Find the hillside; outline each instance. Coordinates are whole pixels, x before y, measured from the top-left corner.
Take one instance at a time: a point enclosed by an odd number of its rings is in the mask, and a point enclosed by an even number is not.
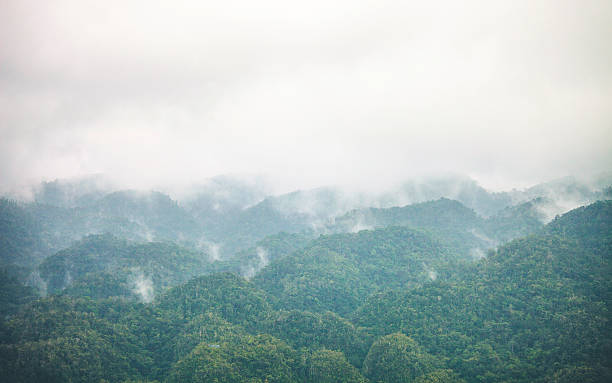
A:
[[[51,182],[37,196],[39,202],[0,201],[0,239],[2,243],[0,343],[0,380],[15,382],[203,382],[420,382],[490,383],[497,382],[606,382],[612,380],[612,326],[609,315],[612,298],[612,201],[601,201],[575,209],[546,222],[561,200],[548,197],[521,199],[538,193],[537,188],[520,195],[484,193],[471,181],[407,188],[404,195],[344,195],[339,189],[323,188],[265,197],[260,187],[220,179],[195,191],[191,201],[178,202],[165,194],[154,192],[116,191]],[[577,187],[577,181],[562,182],[559,194],[600,198],[593,187]],[[440,198],[401,206],[392,206],[403,198],[416,199],[445,191],[459,199]],[[540,189],[551,191],[555,182]]]
[[[120,269],[141,252],[148,255],[137,263],[150,264],[153,270],[172,270],[173,264],[188,262],[190,252],[181,261],[156,248],[181,249],[169,244],[135,244],[108,236],[89,237],[66,252],[55,254],[45,266],[50,270],[64,270],[68,264],[84,284],[73,283],[62,295],[35,300],[14,281],[6,280],[11,292],[7,297],[14,306],[0,328],[0,363],[2,375],[15,382],[56,381],[126,381],[197,382],[205,380],[236,382],[503,382],[607,382],[611,379],[612,326],[608,318],[612,295],[612,267],[610,263],[610,201],[605,201],[572,211],[548,224],[537,234],[510,241],[476,263],[454,252],[452,247],[424,232],[404,227],[391,227],[356,233],[321,236],[300,249],[289,244],[296,236],[282,235],[267,242],[292,253],[282,256],[283,250],[250,281],[229,272],[197,277],[161,292],[149,305],[107,294],[69,295],[70,289],[89,285],[96,292],[95,276],[111,283]],[[179,283],[177,274],[166,274],[168,284]],[[82,273],[89,268],[102,270],[98,273]]]
[[[400,207],[384,208],[371,208],[354,210],[335,219],[329,230],[335,232],[355,232],[366,229],[381,228],[389,226],[403,226],[427,231],[454,247],[455,251],[464,254],[476,251],[484,253],[487,249],[509,240],[537,232],[544,226],[542,222],[544,217],[540,212],[539,207],[546,201],[539,199],[506,208],[487,218],[482,217],[458,201],[442,198],[437,200],[424,202]]]
[[[39,267],[41,279],[46,283],[48,293],[56,293],[70,286],[68,293],[72,294],[96,297],[117,296],[135,296],[149,302],[156,292],[186,281],[192,277],[205,273],[210,269],[210,261],[206,255],[186,249],[171,243],[156,242],[136,243],[117,238],[109,234],[89,236],[69,247],[45,259]]]
[[[607,201],[573,211],[547,226],[547,230],[572,232],[580,226],[575,222],[595,222],[600,231],[590,231],[579,237],[544,234],[512,241],[478,264],[459,281],[452,283],[438,281],[406,291],[394,291],[371,296],[365,305],[351,315],[356,324],[370,328],[374,333],[382,335],[398,331],[413,337],[431,353],[449,361],[449,366],[469,381],[548,381],[552,379],[580,379],[590,376],[589,381],[607,381],[611,375],[610,365],[606,357],[612,350],[612,327],[608,319],[612,295],[612,267],[609,254],[595,252],[585,245],[597,243],[597,248],[608,248],[612,221],[596,219],[606,215],[609,208]]]
[[[440,277],[445,278],[450,271],[451,266],[459,261],[457,256],[449,248],[426,233],[400,227],[391,227],[372,231],[363,231],[353,234],[338,234],[320,237],[304,249],[270,264],[261,271],[253,280],[255,284],[279,299],[279,306],[285,308],[315,311],[330,310],[343,315],[352,311],[360,301],[368,295],[381,289],[407,287]]]
[[[41,257],[41,251],[44,247],[41,238],[41,226],[31,214],[18,202],[2,198],[0,198],[0,265],[4,265],[15,264],[23,266],[33,266]]]

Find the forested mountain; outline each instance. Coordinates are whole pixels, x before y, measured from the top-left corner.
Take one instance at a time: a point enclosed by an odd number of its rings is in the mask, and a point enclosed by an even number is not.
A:
[[[199,277],[159,295],[150,306],[122,300],[51,297],[27,304],[3,326],[0,357],[3,375],[16,382],[151,379],[166,381],[260,381],[297,382],[323,381],[372,382],[425,382],[568,381],[603,382],[610,380],[609,354],[612,350],[612,330],[608,313],[611,295],[610,235],[612,202],[606,201],[576,210],[548,224],[541,234],[511,241],[478,262],[455,266],[452,249],[433,239],[429,234],[399,227],[320,237],[304,249],[273,261],[251,282],[229,273]],[[422,265],[426,261],[438,268],[434,279]],[[370,275],[361,271],[371,268],[381,271]]]
[[[167,194],[146,191],[118,190],[101,175],[72,180],[59,180],[44,183],[33,189],[34,202],[17,204],[9,209],[4,199],[0,220],[13,222],[0,232],[0,240],[7,242],[2,250],[5,258],[21,252],[20,247],[27,246],[27,252],[12,258],[22,263],[37,263],[43,258],[69,246],[86,235],[107,233],[137,241],[172,241],[195,248],[211,248],[221,256],[227,258],[253,246],[264,237],[280,232],[317,234],[341,230],[355,230],[392,224],[414,226],[406,217],[395,217],[368,208],[386,209],[446,198],[458,201],[481,217],[492,218],[490,231],[476,233],[477,240],[464,235],[468,242],[484,242],[490,246],[496,241],[503,241],[532,232],[537,225],[533,217],[545,222],[570,209],[606,197],[606,189],[612,182],[610,174],[603,174],[590,181],[567,178],[538,185],[522,191],[491,193],[469,178],[453,176],[417,179],[403,183],[400,187],[384,192],[351,192],[335,187],[298,191],[280,195],[271,195],[265,181],[257,178],[243,180],[237,177],[215,177],[189,190],[178,194],[178,199],[172,199]],[[531,202],[533,210],[528,220],[505,223],[504,218],[511,214],[526,215],[517,211],[516,206]],[[22,223],[17,224],[15,214],[20,215]],[[27,262],[28,255],[34,258]]]
[[[431,353],[447,360],[449,366],[471,381],[607,381],[612,377],[608,356],[612,350],[612,327],[610,323],[609,310],[612,288],[612,272],[609,248],[612,220],[608,219],[611,202],[607,201],[571,212],[548,226],[546,231],[559,232],[570,232],[577,227],[576,222],[594,222],[599,229],[580,236],[545,234],[512,241],[476,265],[473,272],[465,274],[461,280],[451,283],[439,280],[407,291],[393,291],[371,296],[365,304],[351,315],[356,324],[369,328],[373,333],[382,335],[394,331],[400,331],[414,338]]]
[[[21,281],[23,279],[18,277],[19,270],[14,267],[4,267],[0,269],[0,318],[4,318],[17,312],[19,307],[37,298],[36,292],[32,287],[24,285]]]
[[[460,202],[442,198],[442,199],[400,207],[382,209],[378,208],[371,208],[352,211],[336,219],[330,230],[337,232],[356,232],[363,229],[382,228],[389,226],[403,226],[425,230],[453,245],[459,250],[467,254],[471,248],[481,248],[486,249],[494,244],[493,240],[486,238],[484,231],[484,222],[474,211],[464,206]]]
[[[22,205],[16,201],[0,198],[0,265],[14,264],[23,265],[34,265],[41,256],[41,250],[44,246],[40,238],[41,226],[36,220]]]
[[[340,234],[320,237],[303,250],[272,263],[262,270],[253,280],[260,287],[279,299],[279,307],[315,311],[331,310],[343,315],[354,310],[361,300],[371,293],[387,288],[406,288],[447,274],[449,268],[461,260],[449,247],[425,233],[401,227],[390,227],[371,231],[364,231],[354,234]]]
[[[306,247],[315,236],[313,233],[289,233],[281,232],[277,234],[268,236],[259,241],[252,247],[236,252],[232,257],[221,259],[212,257],[219,260],[211,265],[214,271],[230,271],[241,275],[247,278],[252,278],[259,271],[273,261],[281,258]],[[216,257],[221,257],[218,253]]]
[[[504,241],[534,232],[541,224],[577,206],[584,205],[605,197],[604,189],[607,182],[612,183],[612,177],[602,174],[598,179],[590,182],[569,178],[534,186],[526,190],[494,193],[486,190],[469,178],[456,176],[432,178],[410,181],[389,192],[381,193],[348,193],[339,188],[321,188],[268,197],[254,205],[240,209],[234,208],[230,214],[220,214],[222,204],[216,203],[219,211],[210,213],[210,208],[198,217],[217,217],[217,225],[205,225],[206,236],[215,242],[224,243],[232,252],[252,245],[260,238],[280,231],[324,233],[329,230],[343,232],[392,225],[423,227],[439,229],[439,225],[443,223],[441,214],[456,214],[455,225],[459,224],[458,219],[465,219],[466,226],[474,226],[483,231],[480,235],[466,235],[460,240],[466,240],[474,246],[492,245],[497,241]],[[460,207],[447,205],[433,206],[430,201],[435,200],[459,202],[466,211],[460,211]],[[431,213],[440,221],[432,225],[433,218],[427,216]],[[486,233],[495,237],[490,241],[482,236]],[[410,207],[402,212],[401,206]]]
[[[472,179],[462,176],[450,176],[428,177],[407,181],[401,187],[386,194],[386,198],[379,207],[399,206],[443,198],[453,199],[472,209],[485,218],[495,215],[507,207],[527,202],[539,198],[547,199],[548,206],[542,207],[540,213],[545,213],[545,222],[553,219],[555,215],[562,214],[576,207],[594,202],[606,198],[604,190],[612,184],[612,173],[607,172],[581,178],[573,177],[565,177],[538,184],[523,190],[514,190],[499,192],[491,192],[485,189]]]
[[[220,178],[197,189],[189,199],[177,201],[162,193],[108,190],[92,181],[81,189],[76,184],[48,183],[37,193],[38,202],[26,203],[0,199],[0,290],[0,381],[21,382],[362,382],[611,382],[612,326],[610,315],[612,300],[612,201],[603,200],[551,218],[564,197],[585,202],[606,197],[605,181],[589,184],[572,178],[521,192],[489,193],[468,179],[433,180],[404,184],[404,194],[348,195],[333,187],[269,196],[262,185]],[[408,204],[431,195],[430,201]]]
[[[538,197],[530,201],[507,207],[492,216],[488,217],[483,223],[483,231],[497,242],[506,242],[512,239],[539,232],[544,226],[543,222],[548,218],[542,210],[549,206],[550,201],[542,197]]]
[[[485,219],[478,215],[471,209],[456,201],[443,198],[436,200],[399,207],[385,208],[371,208],[354,210],[335,219],[333,224],[328,227],[331,232],[355,232],[366,229],[380,228],[390,226],[403,226],[425,230],[437,237],[452,245],[456,251],[464,253],[477,250],[482,251],[508,240],[537,232],[544,226],[539,208],[546,201],[538,199],[503,209],[494,215]]]
[[[253,246],[257,241],[265,237],[279,232],[302,233],[313,235],[325,231],[325,227],[332,218],[349,210],[356,202],[335,188],[320,188],[311,190],[297,191],[276,196],[269,196],[255,204],[238,210],[234,210],[231,214],[225,214],[216,221],[204,226],[204,236],[217,243],[223,243],[223,247],[231,254],[242,249]]]
[[[109,193],[115,191],[112,182],[102,175],[99,174],[71,179],[56,180],[47,182],[43,182],[35,186],[32,191],[34,202],[43,205],[48,205],[66,208],[71,208],[89,204]]]
[[[609,199],[605,201],[599,201],[591,205],[578,208],[562,216],[558,217],[547,226],[547,232],[576,240],[587,249],[603,256],[610,256],[612,249],[609,245],[612,243],[612,233],[609,228],[612,222],[612,203]]]
[[[417,203],[444,198],[455,200],[472,209],[482,216],[489,216],[508,206],[513,204],[512,198],[508,193],[502,192],[496,193],[488,191],[482,187],[474,180],[463,176],[451,176],[428,177],[407,181],[396,190],[385,194],[383,197],[381,207],[399,206]]]
[[[70,294],[96,297],[129,296],[136,295],[146,301],[150,301],[155,291],[159,291],[186,281],[190,278],[208,272],[211,262],[207,255],[180,247],[172,243],[154,242],[140,244],[117,238],[109,234],[89,236],[71,246],[45,259],[39,266],[40,276],[45,283],[49,293],[56,293],[68,287]]]
[[[297,213],[289,215],[283,213],[276,208],[269,198],[255,205],[240,211],[234,215],[230,215],[213,225],[204,229],[204,236],[210,239],[216,243],[222,243],[226,255],[252,246],[259,240],[267,236],[280,232],[302,232],[311,228],[307,217],[302,214]]]
[[[205,223],[214,223],[216,219],[228,213],[233,213],[254,205],[261,201],[271,194],[270,189],[266,180],[259,177],[243,178],[225,175],[227,176],[219,176],[204,180],[201,184],[196,185],[184,191],[178,199],[193,216]]]
[[[200,236],[200,229],[195,220],[166,195],[156,192],[121,191],[111,193],[77,207],[67,208],[49,205],[33,204],[26,206],[29,213],[37,218],[42,228],[42,237],[51,252],[64,248],[86,235],[108,233],[131,240],[148,241],[172,240],[180,242],[197,240]]]

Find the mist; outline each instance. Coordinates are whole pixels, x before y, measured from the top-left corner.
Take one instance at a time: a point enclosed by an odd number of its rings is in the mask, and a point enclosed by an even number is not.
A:
[[[138,269],[134,269],[130,275],[129,279],[129,283],[131,287],[132,292],[138,299],[144,303],[149,303],[153,301],[154,295],[154,288],[153,283],[150,277],[145,276],[143,272]]]
[[[254,277],[257,273],[259,271],[268,265],[269,261],[268,254],[267,250],[259,246],[255,248],[256,258],[251,260],[248,265],[242,267],[241,273],[245,278],[250,279]]]
[[[612,291],[612,0],[411,0],[263,1],[159,0],[0,0],[0,370],[6,382],[136,382],[256,381],[311,382],[485,381],[518,383],[612,381],[612,324],[609,320]]]
[[[356,188],[384,188],[406,178],[437,173],[465,174],[494,190],[525,187],[561,176],[606,171],[612,168],[612,54],[608,44],[612,29],[612,4],[608,1],[423,2],[349,1],[294,4],[272,0],[255,3],[242,1],[216,2],[62,1],[45,4],[27,1],[2,1],[0,13],[0,192],[14,192],[41,181],[103,173],[123,188],[178,190],[219,174],[264,174],[278,192],[324,185],[346,185]]]

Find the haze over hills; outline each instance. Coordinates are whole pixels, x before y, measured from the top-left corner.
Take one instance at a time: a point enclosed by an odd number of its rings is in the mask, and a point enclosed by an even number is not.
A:
[[[0,199],[2,311],[0,374],[14,382],[55,381],[199,381],[203,378],[231,382],[271,381],[286,382],[337,381],[358,382],[458,382],[607,381],[612,375],[612,367],[604,356],[612,352],[612,334],[608,312],[612,297],[610,259],[612,176],[609,172],[590,179],[567,177],[520,190],[489,192],[472,179],[456,176],[413,179],[386,191],[351,190],[334,186],[276,194],[262,178],[216,177],[177,193],[121,189],[99,176],[42,183],[34,189],[32,200]]]
[[[258,240],[281,231],[292,232],[308,232],[313,235],[335,230],[333,221],[352,210],[371,207],[386,208],[445,198],[459,201],[482,217],[491,219],[505,209],[531,201],[532,215],[545,223],[557,215],[574,208],[606,197],[606,186],[612,184],[612,175],[608,173],[584,180],[569,177],[538,185],[522,191],[490,192],[479,186],[474,180],[464,177],[431,178],[410,181],[393,190],[378,192],[351,191],[336,187],[329,187],[277,195],[269,194],[271,189],[262,178],[217,177],[177,194],[179,200],[161,192],[120,190],[101,175],[72,180],[60,180],[41,184],[33,189],[34,201],[19,203],[12,208],[20,211],[22,224],[26,226],[27,216],[36,215],[39,227],[29,233],[38,233],[38,252],[48,255],[89,234],[102,234],[107,232],[134,240],[146,241],[173,240],[189,246],[228,256],[254,245]],[[342,229],[349,231],[358,229],[360,222],[355,222],[353,227]]]
[[[40,184],[32,201],[1,200],[3,315],[1,373],[15,381],[37,381],[44,377],[74,381],[144,379],[167,381],[198,381],[198,371],[206,371],[207,378],[235,381],[266,378],[281,381],[311,381],[317,377],[360,382],[391,381],[404,377],[426,381],[546,381],[564,378],[604,381],[612,372],[604,356],[611,350],[612,335],[606,311],[611,299],[610,238],[610,174],[603,174],[587,182],[569,177],[521,190],[491,193],[466,177],[415,179],[387,192],[353,192],[334,186],[274,195],[261,179],[214,178],[181,194],[179,200],[159,191],[118,190],[100,176]],[[47,359],[60,352],[67,356],[62,365]],[[411,349],[409,356],[393,351],[396,346]],[[71,346],[74,339],[87,339],[78,349]],[[86,357],[106,355],[98,365]],[[43,329],[48,320],[55,323],[53,330]],[[404,371],[403,363],[422,367]],[[561,215],[569,207],[584,206]]]
[[[584,198],[605,198],[548,221],[540,205],[550,203],[550,190],[562,184],[559,195],[566,195],[568,180],[541,187],[549,194],[502,208],[486,218],[459,201],[446,198],[394,207],[362,207],[358,204],[340,204],[342,195],[328,188],[269,197],[249,206],[256,192],[211,193],[226,202],[205,223],[180,203],[159,192],[110,191],[75,204],[62,197],[58,205],[2,201],[3,243],[2,274],[3,321],[0,330],[0,374],[11,381],[135,381],[196,382],[203,379],[233,382],[271,381],[286,382],[336,381],[357,382],[490,382],[609,381],[612,371],[607,355],[612,351],[612,332],[608,312],[612,297],[611,234],[612,206],[602,193],[577,185],[569,189],[583,191]],[[225,218],[223,241],[237,241],[236,252],[227,255],[206,238],[208,225]],[[325,218],[326,206],[340,215]],[[213,202],[199,195],[200,206]],[[78,241],[65,245],[67,238],[80,237]],[[111,228],[107,234],[90,233]],[[147,227],[150,237],[139,234]],[[532,198],[535,188],[524,194]],[[243,225],[232,231],[232,223]]]
[[[612,96],[612,0],[437,1],[341,0],[280,1],[2,0],[0,4],[0,383],[607,383],[612,382]]]

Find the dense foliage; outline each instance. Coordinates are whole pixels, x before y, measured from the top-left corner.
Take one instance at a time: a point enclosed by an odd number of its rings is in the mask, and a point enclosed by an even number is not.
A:
[[[152,242],[142,244],[134,243],[107,234],[88,236],[74,245],[47,258],[40,265],[40,275],[47,285],[48,293],[57,292],[76,283],[71,290],[73,294],[99,297],[118,296],[126,296],[126,291],[148,289],[148,283],[151,289],[160,290],[186,281],[192,277],[207,272],[210,264],[208,257],[203,254],[183,248],[172,243]],[[88,286],[96,286],[94,291],[88,291]]]
[[[40,226],[21,204],[4,198],[0,198],[0,265],[14,264],[25,265],[31,265],[35,262],[42,245],[40,238]]]
[[[8,315],[16,313],[19,307],[37,298],[35,291],[32,287],[23,284],[18,276],[21,271],[15,267],[5,267],[0,269],[0,318],[4,318]]]
[[[503,209],[486,219],[479,216],[472,210],[457,201],[441,198],[442,199],[405,206],[381,209],[373,208],[354,210],[336,219],[330,230],[338,232],[354,231],[391,226],[404,226],[414,228],[424,229],[453,246],[456,251],[463,254],[469,254],[470,250],[477,249],[486,249],[498,243],[537,232],[543,227],[541,215],[538,210],[539,199]]]
[[[573,212],[548,227],[549,232],[564,228],[568,233],[578,220],[591,222],[600,229],[585,233],[578,239],[548,234],[512,241],[475,266],[473,271],[454,283],[436,281],[408,291],[392,291],[371,296],[365,305],[351,315],[356,324],[368,327],[373,333],[382,335],[392,331],[400,331],[413,337],[431,353],[438,356],[466,379],[485,382],[502,380],[523,381],[546,381],[559,373],[560,366],[597,371],[599,381],[606,381],[611,377],[608,356],[612,351],[612,327],[609,314],[612,289],[610,255],[607,251],[612,221],[605,219],[610,210],[610,201]]]
[[[385,288],[404,288],[438,277],[438,273],[445,273],[456,259],[444,245],[425,233],[401,227],[390,227],[371,231],[364,231],[354,234],[340,234],[321,237],[314,241],[305,249],[283,258],[265,268],[254,278],[254,282],[279,300],[279,307],[315,311],[330,310],[343,315],[352,311],[370,294]]]
[[[612,317],[612,201],[600,201],[557,217],[545,226],[541,221],[546,199],[537,199],[503,208],[511,195],[488,195],[482,203],[469,199],[482,193],[468,184],[459,195],[471,208],[448,198],[402,207],[357,209],[325,222],[327,208],[342,211],[339,194],[325,189],[264,199],[243,189],[222,198],[210,189],[184,208],[161,193],[99,193],[94,189],[80,194],[51,182],[36,195],[41,203],[23,204],[0,199],[0,238],[2,246],[0,276],[0,382],[344,382],[349,383],[410,382],[426,383],[543,382],[612,382]],[[226,241],[236,239],[231,256],[217,251]],[[226,220],[211,230],[211,211]],[[433,194],[433,190],[417,190],[408,185],[405,193]],[[32,286],[46,287],[47,296],[40,296]],[[484,219],[473,208],[492,213]],[[308,199],[314,202],[294,209]]]

